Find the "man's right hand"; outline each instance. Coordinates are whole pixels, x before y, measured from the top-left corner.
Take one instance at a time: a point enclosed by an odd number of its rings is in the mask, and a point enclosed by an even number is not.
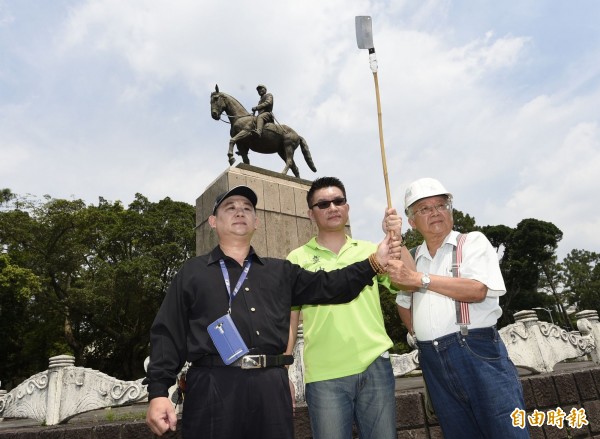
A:
[[[146,422],[153,433],[161,436],[169,429],[175,432],[177,423],[177,416],[172,402],[166,397],[156,397],[151,400],[147,411]]]
[[[409,291],[420,287],[421,283],[420,281],[421,275],[417,272],[413,270],[404,262],[400,260],[390,260],[387,269],[390,278],[393,284],[403,287],[401,289]]]

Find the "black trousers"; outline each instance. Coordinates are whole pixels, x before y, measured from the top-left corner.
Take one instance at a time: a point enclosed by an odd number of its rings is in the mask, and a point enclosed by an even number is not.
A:
[[[245,370],[238,367],[190,367],[186,377],[186,393],[183,408],[183,439],[293,439],[293,413],[287,371],[284,367],[275,367]]]

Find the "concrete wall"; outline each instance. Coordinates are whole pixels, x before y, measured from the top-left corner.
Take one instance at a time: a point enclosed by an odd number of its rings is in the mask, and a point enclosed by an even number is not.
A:
[[[206,221],[211,214],[217,195],[239,185],[246,185],[253,189],[258,195],[257,211],[259,226],[252,240],[252,244],[259,255],[280,258],[285,258],[290,251],[306,243],[318,231],[308,218],[306,196],[312,182],[243,164],[230,168],[217,177],[196,200],[196,251],[198,255],[207,253],[217,245],[217,236]],[[346,234],[350,234],[350,226],[348,225]]]
[[[577,438],[600,437],[600,367],[594,367],[563,373],[556,372],[542,375],[523,377],[522,380],[528,415],[535,409],[546,412],[560,408],[567,413],[573,408],[584,409],[589,424],[579,429],[569,428],[566,421],[563,428],[547,425],[530,428],[531,438]],[[11,426],[11,421],[0,422],[0,439],[152,439],[157,438],[150,431],[143,421],[123,422],[97,422],[82,425],[82,421],[75,417],[68,424],[49,427],[25,427]],[[405,391],[397,394],[396,403],[398,426],[398,438],[418,438],[429,439],[442,438],[441,430],[438,425],[428,422],[424,415],[423,397],[421,391]],[[307,439],[311,438],[308,414],[306,407],[299,407],[295,413],[295,438],[300,439]],[[180,425],[178,431],[161,436],[167,439],[181,438]]]

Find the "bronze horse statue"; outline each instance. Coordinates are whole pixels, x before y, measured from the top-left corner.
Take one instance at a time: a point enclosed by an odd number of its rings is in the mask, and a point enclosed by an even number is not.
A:
[[[277,153],[286,163],[282,173],[286,175],[290,168],[295,176],[299,178],[299,171],[293,157],[295,150],[299,145],[307,164],[312,171],[316,173],[316,168],[313,162],[309,148],[304,138],[299,135],[291,128],[285,125],[267,123],[264,128],[263,134],[259,137],[251,131],[255,128],[255,117],[246,110],[238,100],[227,94],[219,92],[218,84],[211,94],[210,102],[212,119],[219,120],[224,111],[229,118],[231,125],[229,147],[227,155],[231,166],[235,161],[233,154],[233,146],[237,145],[237,154],[241,156],[244,163],[249,164],[248,154],[249,150],[265,154]]]

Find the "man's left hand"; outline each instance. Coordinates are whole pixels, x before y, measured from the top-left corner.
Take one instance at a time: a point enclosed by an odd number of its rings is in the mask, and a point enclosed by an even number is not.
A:
[[[402,221],[402,217],[398,216],[395,208],[390,208],[386,210],[382,223],[382,229],[385,234],[392,232],[396,236],[401,237]]]

